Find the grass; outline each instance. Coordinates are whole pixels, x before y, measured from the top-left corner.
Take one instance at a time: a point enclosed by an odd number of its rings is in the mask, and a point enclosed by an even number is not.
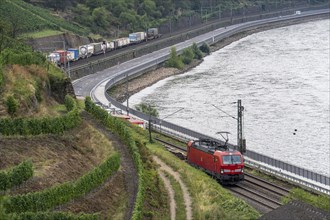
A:
[[[165,171],[164,172],[166,177],[168,178],[175,193],[174,198],[176,202],[176,219],[186,219],[185,203],[184,202],[182,189],[181,188],[179,182],[176,181],[174,177]]]
[[[325,195],[315,195],[305,191],[303,189],[297,188],[293,188],[295,189],[292,189],[287,197],[282,198],[282,202],[285,204],[293,200],[299,200],[304,202],[321,209],[326,211],[330,212],[330,200],[329,196]]]
[[[27,38],[39,38],[51,36],[62,34],[63,32],[58,30],[44,29],[46,30],[36,31],[38,32],[33,32],[22,34],[22,36],[20,37]]]

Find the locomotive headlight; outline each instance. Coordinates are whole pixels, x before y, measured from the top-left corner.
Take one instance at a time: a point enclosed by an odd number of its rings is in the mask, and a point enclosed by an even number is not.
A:
[[[222,170],[221,168],[220,173],[223,174],[224,172],[223,168]]]

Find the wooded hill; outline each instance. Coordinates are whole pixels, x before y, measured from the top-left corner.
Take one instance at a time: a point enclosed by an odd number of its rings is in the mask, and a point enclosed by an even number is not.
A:
[[[190,16],[195,15],[207,17],[218,16],[218,14],[229,10],[236,10],[244,8],[255,7],[265,11],[276,8],[291,7],[301,4],[319,4],[328,0],[225,0],[23,0],[2,0],[0,3],[0,18],[7,26],[11,26],[12,32],[14,36],[21,33],[49,30],[64,31],[69,31],[81,35],[87,35],[91,33],[98,34],[109,37],[113,36],[118,36],[118,30],[123,33],[146,30],[148,28],[157,26],[170,20],[177,19],[183,16]],[[1,27],[5,24],[0,24]]]

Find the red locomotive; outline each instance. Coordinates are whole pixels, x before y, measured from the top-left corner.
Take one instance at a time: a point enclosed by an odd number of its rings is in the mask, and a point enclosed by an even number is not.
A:
[[[226,184],[224,183],[234,184],[240,181],[244,180],[244,162],[242,154],[238,151],[231,150],[227,148],[226,144],[222,145],[216,141],[208,140],[202,140],[189,141],[187,145],[187,160],[191,165],[196,166],[202,169],[206,172],[218,179],[221,183]]]

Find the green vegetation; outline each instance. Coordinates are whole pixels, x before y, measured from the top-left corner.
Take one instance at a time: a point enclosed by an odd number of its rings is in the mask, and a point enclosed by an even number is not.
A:
[[[7,171],[0,171],[0,191],[4,191],[13,187],[13,186],[17,186],[19,185],[33,176],[33,167],[32,162],[28,160],[23,162],[11,169]]]
[[[291,201],[296,199],[307,203],[311,205],[324,210],[330,212],[330,200],[328,196],[326,195],[314,195],[299,188],[295,188],[291,190],[288,196],[283,198],[282,201],[285,204]]]
[[[6,102],[7,111],[9,114],[9,115],[13,117],[16,113],[17,112],[18,104],[17,100],[12,96],[8,96]]]
[[[208,55],[210,54],[210,49],[209,45],[205,42],[200,46],[200,50],[204,53]]]
[[[70,95],[66,95],[65,98],[65,104],[67,111],[71,111],[74,110],[75,106],[76,108],[77,106],[75,99]]]
[[[9,135],[27,135],[50,134],[58,134],[62,133],[67,130],[76,127],[81,121],[81,117],[80,119],[78,108],[76,107],[65,115],[56,117],[31,118],[16,118],[12,119],[6,118],[0,118],[0,134],[8,136]]]
[[[52,15],[50,11],[43,8],[37,7],[27,3],[21,0],[5,0],[1,1],[0,14],[0,18],[6,21],[11,24],[14,31],[14,37],[20,33],[43,30],[46,29],[61,30],[74,32],[78,34],[86,34],[87,30],[73,23]]]
[[[186,47],[183,51],[182,55],[181,55],[183,63],[187,65],[191,63],[193,61],[194,57],[194,53],[191,47],[187,48]]]
[[[5,208],[8,213],[20,213],[30,211],[36,212],[37,211],[45,211],[50,209],[54,207],[65,203],[75,198],[77,198],[89,192],[101,184],[119,168],[120,164],[120,158],[118,153],[114,153],[104,162],[100,165],[80,178],[75,182],[69,182],[59,185],[54,186],[46,189],[42,191],[9,197],[9,201],[5,204]]]
[[[31,212],[25,212],[27,213],[19,214],[14,214],[8,215],[8,220],[34,220],[98,220],[99,216],[96,214],[81,214],[75,215],[70,213],[60,212],[39,212],[35,213]]]
[[[152,143],[148,143],[148,132],[136,126],[130,126],[134,131],[135,135],[145,143],[148,150],[153,155],[157,156],[181,175],[183,181],[189,189],[193,202],[192,210],[194,211],[193,215],[193,219],[229,219],[227,220],[236,219],[258,219],[260,215],[258,212],[243,201],[233,196],[230,192],[226,190],[216,181],[203,172],[192,167],[183,161],[176,159],[178,158],[169,152],[157,142]]]
[[[133,135],[129,128],[119,119],[115,118],[108,114],[108,112],[101,108],[95,105],[92,101],[90,97],[86,97],[85,101],[85,105],[86,111],[90,113],[104,124],[108,128],[113,132],[118,135],[123,142],[128,147],[131,154],[137,170],[138,180],[139,184],[138,186],[138,190],[135,204],[132,219],[141,219],[142,215],[142,209],[144,201],[145,195],[144,196],[145,188],[145,183],[143,178],[144,174],[144,170],[143,165],[139,151],[139,147],[144,145],[140,140],[134,140]]]
[[[194,44],[191,46],[194,56],[195,59],[201,60],[203,57],[203,55],[201,51],[198,47],[196,43],[192,43]]]
[[[159,116],[159,114],[156,108],[150,105],[150,104],[141,103],[135,106],[136,110],[137,110],[144,113],[152,116],[157,117]]]
[[[171,186],[172,186],[175,193],[174,197],[176,204],[176,219],[186,219],[186,214],[185,205],[183,197],[183,193],[179,183],[173,176],[165,171],[164,171],[166,176],[170,181]]]
[[[176,49],[176,47],[171,47],[170,58],[167,60],[166,65],[168,67],[173,67],[179,69],[183,69],[184,65],[181,59],[177,54]]]

